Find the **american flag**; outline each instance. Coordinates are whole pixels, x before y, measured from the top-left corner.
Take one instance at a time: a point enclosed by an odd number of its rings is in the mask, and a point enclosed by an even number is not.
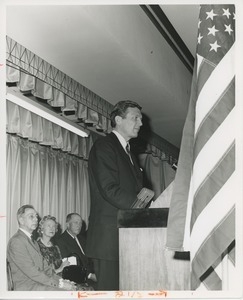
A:
[[[234,64],[235,30],[235,5],[202,5],[200,9],[198,27],[197,49],[192,82],[190,103],[183,133],[178,166],[170,208],[169,214],[167,236],[167,248],[182,251],[190,251],[191,267],[191,289],[195,290],[203,286],[208,290],[221,290],[225,288],[222,279],[222,274],[219,270],[226,256],[234,264],[235,238],[235,205],[236,197],[232,195],[236,188],[235,155],[235,72]]]

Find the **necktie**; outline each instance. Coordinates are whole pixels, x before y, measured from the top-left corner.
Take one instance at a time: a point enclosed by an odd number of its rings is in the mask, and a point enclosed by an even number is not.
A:
[[[130,145],[128,142],[126,146],[126,151],[129,157],[132,164],[133,164],[133,163],[130,150]]]

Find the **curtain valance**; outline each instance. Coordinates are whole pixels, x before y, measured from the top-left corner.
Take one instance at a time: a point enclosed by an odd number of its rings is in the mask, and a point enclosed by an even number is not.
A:
[[[85,126],[89,125],[89,128],[94,127],[98,131],[102,131],[106,132],[110,131],[110,123],[108,119],[104,116],[70,97],[59,90],[37,78],[32,75],[27,73],[14,65],[12,63],[8,63],[7,67],[6,78],[7,83],[16,83],[20,91],[25,94],[44,100],[50,107],[50,109],[56,110],[56,112],[61,114],[67,118],[71,120],[77,120]]]
[[[6,119],[7,124],[6,129],[7,133],[11,133],[27,139],[31,141],[37,142],[42,145],[50,146],[54,149],[59,149],[63,151],[82,158],[88,159],[89,152],[93,144],[93,135],[88,135],[90,136],[85,138],[79,136],[64,128],[58,125],[53,123],[48,120],[37,115],[15,104],[10,101],[6,101],[6,112],[7,110]]]
[[[85,123],[92,123],[97,129],[106,132],[110,130],[109,115],[113,106],[108,102],[90,90],[39,57],[12,39],[7,36],[7,51],[6,55],[7,63],[7,82],[17,82],[19,87],[22,92],[30,92],[36,97],[46,100],[49,105],[53,107],[59,107],[64,115],[76,115],[79,120]]]
[[[33,53],[9,37],[7,37],[7,58],[6,79],[8,84],[16,84],[21,92],[27,95],[45,103],[49,108],[62,115],[66,118],[87,128],[92,131],[106,133],[111,131],[109,115],[114,106],[91,91]],[[179,152],[178,148],[172,145],[162,138],[150,132],[149,136],[140,134],[146,145],[139,151],[151,153],[155,156],[167,161],[172,164],[177,162]]]

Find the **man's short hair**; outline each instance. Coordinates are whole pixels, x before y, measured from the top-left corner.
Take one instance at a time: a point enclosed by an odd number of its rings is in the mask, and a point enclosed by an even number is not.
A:
[[[123,100],[125,101],[120,101],[114,106],[112,111],[110,115],[111,125],[112,128],[116,127],[116,123],[115,118],[116,116],[120,116],[123,118],[125,117],[127,113],[127,109],[130,107],[137,107],[141,112],[142,108],[138,103],[137,103],[133,101],[127,100]]]
[[[35,209],[32,205],[26,204],[28,205],[24,205],[19,208],[17,212],[17,218],[19,224],[19,220],[23,214],[24,214],[27,209]]]
[[[75,213],[69,213],[66,217],[66,223],[68,223],[71,219],[73,215],[77,215],[78,216],[82,219],[83,218],[79,215],[81,214]]]

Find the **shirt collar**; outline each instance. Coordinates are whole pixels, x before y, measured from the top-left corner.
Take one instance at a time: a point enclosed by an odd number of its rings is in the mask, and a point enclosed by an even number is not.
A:
[[[118,139],[125,151],[126,151],[126,147],[127,143],[128,143],[120,133],[115,130],[111,131],[116,135]]]
[[[26,229],[20,228],[19,229],[31,239],[31,236],[32,234],[25,230]]]
[[[76,236],[74,236],[67,230],[66,230],[69,235],[74,239],[76,239]]]

